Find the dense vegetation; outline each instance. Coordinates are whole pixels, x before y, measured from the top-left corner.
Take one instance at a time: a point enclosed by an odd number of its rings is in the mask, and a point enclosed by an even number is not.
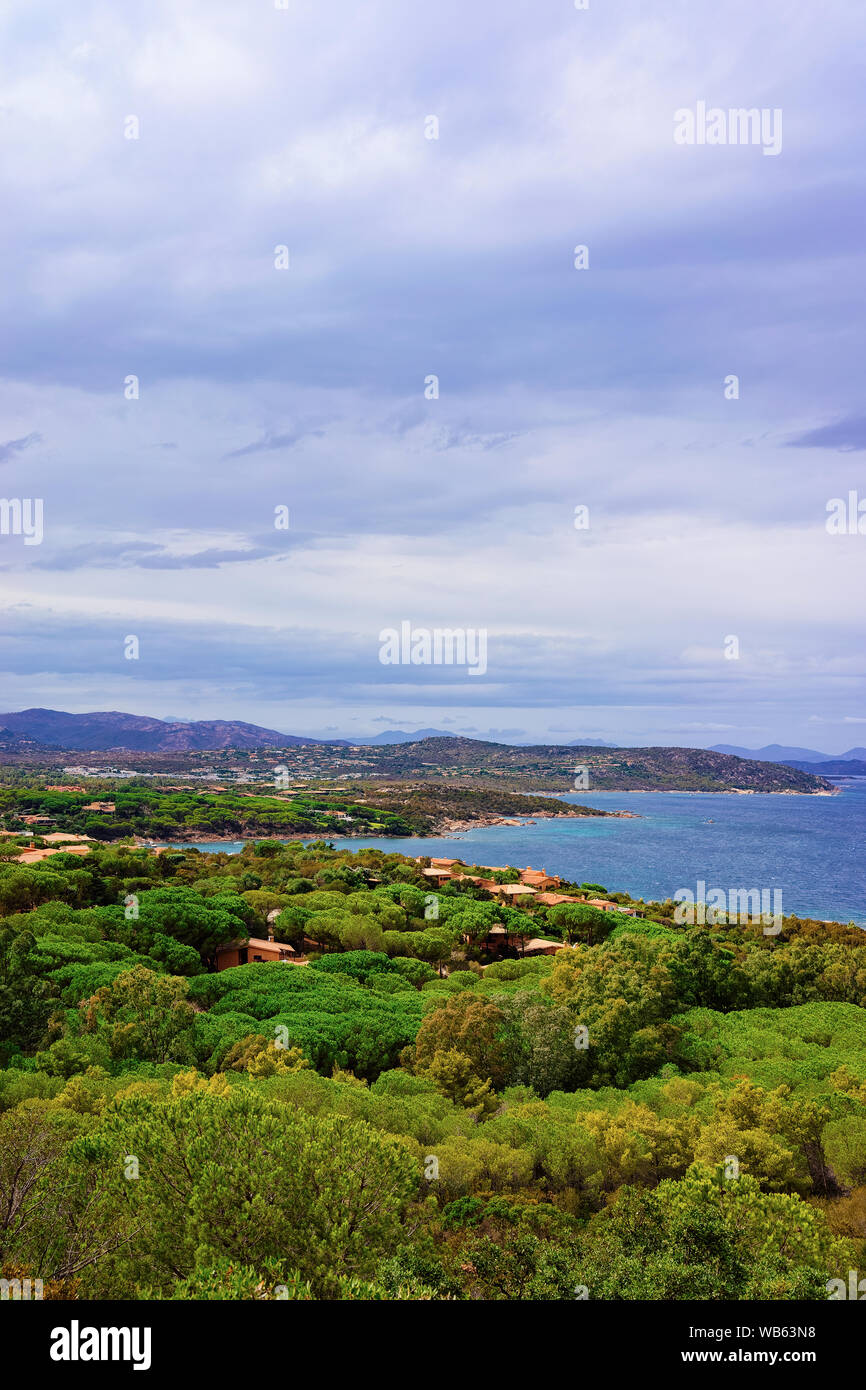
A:
[[[236,790],[163,789],[107,779],[96,783],[85,791],[56,790],[30,779],[18,786],[7,771],[7,785],[0,788],[0,820],[5,830],[66,832],[86,835],[105,842],[134,837],[169,840],[312,834],[407,836],[432,833],[450,820],[482,821],[497,817],[537,813],[559,815],[607,815],[584,806],[572,807],[552,799],[526,797],[503,791],[357,784],[341,795],[324,791],[299,791],[278,794]],[[88,809],[94,805],[111,806],[111,810]],[[27,816],[40,818],[36,823],[24,821]]]
[[[430,894],[419,864],[396,854],[264,841],[234,855],[102,845],[83,858],[61,853],[36,865],[0,864],[0,1274],[43,1278],[49,1297],[372,1299],[820,1299],[866,1257],[866,937],[853,927],[788,919],[776,937],[757,926],[678,928],[671,904],[636,904],[636,918],[579,903],[503,909],[471,879]],[[219,945],[263,933],[277,911],[276,934],[305,952],[309,963],[213,968]],[[526,941],[535,937],[574,943],[551,958],[522,956]]]

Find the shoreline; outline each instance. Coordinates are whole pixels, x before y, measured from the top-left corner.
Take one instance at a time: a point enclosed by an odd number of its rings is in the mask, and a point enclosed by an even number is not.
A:
[[[451,820],[439,822],[427,831],[417,831],[405,836],[367,831],[351,832],[301,831],[290,838],[302,840],[322,839],[330,841],[380,838],[392,840],[441,839],[453,834],[497,826],[520,828],[535,825],[538,820],[555,819],[583,820],[596,819],[637,819],[642,817],[632,812],[603,812],[598,816],[584,816],[566,811],[560,813],[539,811],[526,818],[490,816],[464,821]],[[225,836],[203,833],[188,833],[173,839],[154,839],[135,837],[135,846],[145,848],[168,847],[172,845],[221,844],[253,843],[258,840],[276,839],[282,843],[290,843],[289,839],[277,834],[243,832],[239,835]]]
[[[663,805],[641,817],[645,825],[620,831],[607,829],[594,817],[595,828],[554,831],[553,820],[520,817],[518,826],[449,821],[430,834],[395,837],[375,831],[366,836],[303,832],[268,838],[308,845],[314,840],[324,841],[352,856],[365,845],[397,856],[452,855],[476,862],[541,864],[573,881],[589,880],[627,891],[635,900],[658,901],[670,896],[671,885],[698,881],[742,883],[761,882],[762,860],[756,860],[755,832],[790,827],[780,843],[784,861],[776,866],[777,880],[785,887],[786,913],[815,920],[854,924],[866,930],[862,891],[848,873],[840,878],[830,870],[803,871],[800,848],[813,833],[828,845],[860,832],[866,807],[866,785],[820,810],[786,803],[787,813],[773,799],[750,806],[743,802],[714,810],[717,824],[702,828],[708,808],[682,806],[671,823]],[[155,854],[198,851],[218,857],[239,855],[246,843],[261,838],[241,832],[230,835],[198,834],[170,841],[137,839],[135,843]],[[724,823],[732,816],[731,835]],[[499,832],[488,839],[487,828]],[[519,818],[498,817],[501,822]]]
[[[815,798],[820,797],[831,797],[839,794],[844,788],[835,786],[831,791],[821,789],[811,792],[788,789],[777,791],[762,791],[752,788],[731,788],[714,790],[658,788],[596,789],[588,794],[592,796],[615,795],[652,795],[715,796],[733,795],[748,796],[789,796]],[[572,792],[556,792],[546,791],[537,794],[548,796],[562,796],[576,794]]]
[[[441,820],[425,831],[418,830],[404,836],[366,830],[333,832],[301,831],[289,837],[267,832],[254,833],[243,831],[239,834],[224,836],[205,833],[187,833],[170,840],[135,837],[135,846],[145,848],[167,848],[173,845],[224,844],[246,844],[258,840],[275,839],[285,844],[293,840],[351,841],[360,839],[415,840],[448,838],[476,830],[500,826],[518,828],[534,826],[539,820],[556,819],[588,820],[613,819],[644,819],[640,813],[625,810],[607,811],[593,806],[598,815],[578,815],[566,810],[562,812],[537,811],[520,816],[486,816],[470,820]],[[630,789],[626,791],[589,791],[588,796],[624,796],[672,795],[696,797],[709,796],[778,796],[816,798],[827,798],[839,795],[844,788],[836,786],[832,791],[800,792],[788,790],[777,792],[759,792],[753,789],[729,789],[725,791],[709,791],[666,789]],[[564,797],[575,793],[569,792],[536,791],[525,796]],[[566,805],[586,806],[585,801]]]
[[[167,848],[173,845],[224,844],[245,844],[261,840],[274,839],[284,843],[322,839],[329,841],[351,841],[360,839],[417,840],[448,838],[476,830],[497,827],[523,828],[533,826],[540,820],[557,819],[585,820],[616,819],[644,819],[640,813],[623,810],[609,811],[593,808],[601,813],[590,816],[544,811],[526,813],[526,817],[485,816],[470,820],[441,820],[425,831],[418,830],[404,836],[366,830],[332,832],[311,830],[301,831],[289,837],[267,832],[252,833],[245,831],[235,835],[219,835],[204,833],[187,833],[172,839],[154,839],[135,837],[135,846],[145,848]],[[842,787],[832,791],[802,792],[758,792],[752,789],[730,789],[725,792],[665,789],[661,791],[649,789],[605,792],[597,791],[595,795],[636,795],[720,796],[725,795],[759,796],[831,797],[840,794]],[[565,796],[573,793],[536,792],[540,796]]]

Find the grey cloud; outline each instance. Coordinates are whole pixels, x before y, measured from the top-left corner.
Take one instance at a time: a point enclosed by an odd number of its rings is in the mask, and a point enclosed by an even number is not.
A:
[[[217,568],[225,564],[241,564],[269,558],[278,558],[288,548],[301,542],[296,539],[268,546],[261,545],[243,549],[210,548],[196,552],[179,554],[155,543],[143,542],[106,542],[82,545],[59,551],[22,552],[17,561],[0,565],[0,569],[20,568],[27,563],[34,569],[60,572],[84,569],[138,569],[179,570]]]
[[[36,444],[42,442],[42,436],[37,432],[33,432],[18,439],[10,440],[0,445],[0,463],[5,462]]]
[[[314,429],[306,430],[300,429],[295,431],[276,435],[267,432],[264,438],[232,451],[222,456],[226,459],[238,458],[258,453],[275,451],[292,448],[307,438],[320,438],[324,436],[324,429]]]
[[[168,552],[162,552],[157,555],[143,557],[139,563],[142,568],[159,569],[185,569],[216,568],[223,564],[250,562],[271,556],[272,552],[266,549],[250,550],[225,550],[214,549],[187,555],[173,555]]]
[[[459,448],[491,450],[520,437],[520,433],[513,431],[505,431],[486,435],[474,433],[467,429],[441,430],[435,436],[434,448],[438,451],[443,451]]]
[[[804,448],[824,448],[847,452],[866,450],[866,417],[851,417],[809,431],[787,442],[787,447]]]
[[[106,542],[94,541],[65,549],[54,551],[48,546],[26,557],[31,567],[39,570],[69,571],[87,567],[100,568],[124,568],[142,564],[145,557],[160,550],[159,545],[144,541]],[[13,568],[12,562],[4,568]]]
[[[217,0],[126,6],[88,0],[78,16],[12,25],[6,51],[29,105],[3,160],[7,191],[0,312],[17,330],[0,344],[0,405],[11,436],[35,421],[53,448],[25,458],[35,433],[0,444],[9,473],[37,471],[47,514],[76,543],[13,551],[17,570],[103,570],[63,593],[93,613],[117,572],[141,608],[167,600],[156,571],[206,571],[209,609],[254,613],[275,575],[255,562],[307,548],[350,553],[354,537],[380,536],[394,566],[431,536],[430,585],[456,574],[470,593],[502,595],[515,633],[510,656],[491,643],[489,676],[446,691],[449,673],[385,671],[351,630],[353,605],[377,584],[395,591],[409,568],[348,580],[330,647],[318,633],[335,622],[323,567],[294,596],[299,632],[266,635],[244,624],[149,628],[150,672],[167,683],[167,708],[192,708],[188,679],[215,699],[230,688],[255,701],[306,694],[364,709],[393,708],[388,725],[439,726],[446,704],[476,721],[520,722],[521,708],[616,701],[689,707],[688,718],[726,721],[735,688],[744,720],[764,698],[792,708],[823,677],[800,669],[784,683],[664,668],[690,585],[666,607],[635,582],[620,590],[616,557],[594,561],[597,536],[618,533],[624,549],[666,512],[676,518],[646,562],[647,586],[677,560],[678,538],[729,523],[717,581],[723,591],[743,529],[816,526],[814,457],[778,452],[797,419],[838,421],[791,439],[789,448],[866,449],[861,374],[863,104],[856,7],[805,8],[793,27],[785,0],[728,0],[712,46],[670,8],[626,0],[585,17],[569,6],[507,5],[491,25],[491,7],[441,0],[432,8],[391,0],[295,6],[291,16]],[[749,150],[675,148],[670,115],[709,76],[720,101],[785,104],[785,154],[776,161]],[[114,638],[101,619],[63,620],[77,645],[41,625],[37,607],[32,631],[14,634],[11,654],[35,678],[55,656],[70,684],[112,667]],[[618,623],[594,618],[594,594],[618,592],[627,635],[614,655],[519,635],[538,611],[523,566],[554,610],[571,585],[573,621],[618,637]],[[844,545],[820,566],[826,625],[807,634],[814,659],[859,646]],[[594,528],[546,582],[531,561],[587,502]],[[787,642],[796,590],[763,583],[759,565],[754,584]],[[112,122],[141,103],[142,141],[124,142]],[[174,530],[194,535],[194,554],[178,556],[152,538]],[[293,530],[274,540],[267,527],[279,502],[290,506]],[[127,371],[141,376],[141,401],[125,405],[120,386]],[[646,644],[630,642],[629,617],[645,603]],[[441,141],[423,140],[422,112],[441,113]],[[292,270],[276,274],[271,249],[286,240]],[[723,400],[726,373],[741,375],[742,400]],[[574,243],[590,245],[590,271],[573,270]],[[506,563],[480,572],[492,537]],[[441,399],[424,401],[423,381],[439,374]],[[67,55],[93,38],[86,65]],[[768,64],[765,33],[783,36]],[[299,466],[308,439],[317,467]]]

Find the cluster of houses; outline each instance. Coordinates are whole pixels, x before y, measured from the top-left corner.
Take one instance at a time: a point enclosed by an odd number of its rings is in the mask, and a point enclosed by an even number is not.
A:
[[[520,870],[518,882],[501,883],[489,875],[506,872],[505,868],[484,865],[484,874],[466,874],[464,861],[451,858],[430,858],[429,867],[422,867],[422,875],[437,889],[453,879],[468,879],[488,891],[504,906],[513,905],[530,894],[533,901],[549,907],[564,903],[584,903],[602,910],[634,915],[633,910],[608,900],[561,893],[561,877],[530,867]],[[280,913],[277,909],[268,915],[268,938],[251,937],[245,944],[231,943],[217,950],[216,967],[220,970],[250,963],[281,962],[307,963],[307,957],[288,944],[275,939],[271,930]],[[512,943],[520,942],[523,956],[551,955],[568,947],[561,942],[539,937],[525,938],[508,930],[504,924],[494,924],[483,940],[486,950],[498,956]],[[418,862],[423,863],[425,857],[419,856]]]
[[[517,882],[499,882],[493,875],[508,871],[502,866],[480,866],[486,871],[482,874],[466,874],[464,861],[451,858],[430,858],[429,866],[422,869],[423,875],[438,888],[455,879],[472,881],[490,893],[504,905],[513,906],[530,896],[533,902],[549,907],[564,903],[583,903],[605,911],[615,911],[634,916],[633,911],[608,900],[558,892],[562,882],[561,877],[530,867],[516,871],[520,875]],[[561,942],[538,937],[527,939],[518,936],[524,956],[551,955],[568,948]],[[509,936],[514,937],[503,924],[493,925],[484,941],[486,949],[498,953],[509,945]]]
[[[44,847],[37,848],[34,840],[16,856],[16,862],[23,864],[34,864],[59,853],[67,853],[81,856],[89,853],[92,842],[90,837],[59,832],[40,835]],[[15,837],[18,832],[12,831],[1,831],[0,837]]]
[[[82,855],[89,853],[90,837],[82,835],[68,834],[62,832],[46,833],[39,827],[55,825],[57,817],[51,815],[25,814],[20,817],[22,824],[28,827],[28,832],[41,838],[46,843],[44,848],[37,848],[33,842],[18,856],[18,862],[26,864],[35,863],[60,852]],[[94,801],[80,808],[88,812],[113,813],[115,809],[115,803]],[[83,791],[85,788],[61,786],[49,786],[47,790],[64,791]],[[14,835],[19,832],[9,831],[3,835]]]
[[[440,887],[450,880],[459,879],[473,881],[505,903],[513,903],[529,894],[533,894],[533,901],[550,907],[562,903],[585,903],[603,910],[631,912],[612,901],[557,892],[562,882],[560,877],[529,867],[519,871],[519,881],[510,883],[501,883],[492,877],[462,872],[465,867],[462,860],[446,858],[431,858],[429,867],[422,870],[424,876]],[[503,866],[484,866],[487,876],[508,871]]]

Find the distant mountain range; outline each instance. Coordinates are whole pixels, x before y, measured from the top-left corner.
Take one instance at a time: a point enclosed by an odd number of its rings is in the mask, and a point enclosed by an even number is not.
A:
[[[866,747],[855,747],[844,753],[832,755],[810,749],[773,744],[754,750],[731,745],[719,744],[712,747],[711,751],[717,752],[753,760],[786,763],[796,762],[819,763],[834,761],[857,761],[866,760]]]
[[[831,758],[817,763],[813,760],[785,760],[783,765],[802,771],[817,773],[823,777],[843,777],[866,776],[866,760],[846,758]]]
[[[812,791],[830,787],[821,774],[844,776],[866,773],[866,749],[853,749],[841,758],[775,744],[753,752],[745,749],[624,748],[598,739],[575,740],[561,745],[506,745],[487,740],[458,737],[435,729],[385,731],[364,739],[320,739],[295,735],[238,720],[165,720],[115,711],[76,714],[51,709],[35,708],[0,715],[0,752],[13,760],[49,761],[57,750],[88,752],[120,752],[162,755],[271,748],[282,749],[320,749],[313,762],[322,772],[365,773],[368,766],[377,766],[380,775],[425,776],[430,766],[479,775],[513,776],[520,783],[531,782],[535,790],[567,789],[575,774],[570,762],[576,755],[590,768],[590,786],[599,790],[642,789],[722,790],[728,787],[764,791]],[[370,749],[356,769],[350,748]],[[304,772],[313,766],[304,754]],[[564,789],[562,776],[571,768]]]
[[[197,721],[172,723],[155,718],[118,712],[100,712],[76,714],[53,710],[36,708],[0,715],[0,729],[17,741],[64,749],[94,751],[121,750],[154,752],[279,747],[320,743],[316,739],[299,737],[239,721]]]
[[[104,751],[175,752],[311,745],[354,746],[384,746],[417,743],[430,738],[454,738],[454,734],[442,729],[426,728],[412,732],[392,729],[371,736],[325,739],[294,735],[241,721],[170,719],[160,719],[114,711],[76,714],[41,707],[0,715],[0,748],[9,751],[26,751],[16,745],[23,740],[28,747],[57,748],[84,751]],[[598,739],[583,739],[562,746],[617,747]]]

